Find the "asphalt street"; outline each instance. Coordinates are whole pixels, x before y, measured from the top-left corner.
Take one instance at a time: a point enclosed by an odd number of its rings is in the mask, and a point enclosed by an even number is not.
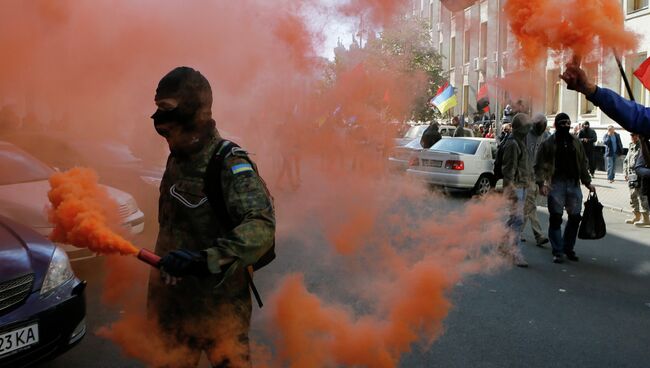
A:
[[[579,263],[552,264],[550,248],[542,249],[533,245],[530,230],[524,253],[531,266],[527,269],[510,268],[491,275],[474,276],[459,283],[452,293],[453,309],[446,321],[444,334],[430,346],[418,346],[401,360],[402,367],[650,367],[650,230],[623,224],[626,214],[605,210],[609,235],[598,241],[579,241],[575,249],[580,257]],[[97,329],[117,319],[121,312],[104,306],[100,300],[103,259],[95,259],[78,263],[74,267],[79,277],[88,280],[88,317],[89,333],[77,347],[45,366],[54,368],[95,367],[143,367],[138,362],[125,358],[113,343],[94,334]],[[544,227],[547,223],[546,210],[540,207],[539,211]],[[469,198],[453,198],[453,206],[460,206]],[[280,262],[274,267],[287,267]],[[209,366],[203,359],[201,367]],[[257,333],[254,325],[253,339]]]

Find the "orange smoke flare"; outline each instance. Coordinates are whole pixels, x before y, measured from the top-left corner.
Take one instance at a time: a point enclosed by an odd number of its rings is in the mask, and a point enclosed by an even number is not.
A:
[[[521,55],[526,65],[530,67],[547,58],[547,50],[561,51],[567,49],[580,57],[588,55],[592,51],[601,47],[608,50],[616,47],[620,52],[633,51],[638,46],[638,35],[624,29],[624,16],[618,0],[508,0],[504,7],[513,33],[516,37],[521,47]]]
[[[136,255],[139,249],[109,228],[108,221],[112,214],[117,214],[117,207],[104,189],[97,184],[97,176],[92,170],[83,168],[74,168],[69,171],[52,175],[49,181],[52,189],[48,192],[48,197],[52,205],[49,215],[49,220],[55,227],[50,236],[51,241],[71,244],[78,247],[87,248],[96,253],[107,254]]]

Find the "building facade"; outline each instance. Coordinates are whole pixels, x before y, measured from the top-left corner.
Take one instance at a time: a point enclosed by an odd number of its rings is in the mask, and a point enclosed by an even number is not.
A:
[[[508,23],[501,9],[506,0],[455,1],[462,4],[460,11],[452,11],[439,0],[413,0],[411,14],[428,20],[433,41],[444,58],[443,66],[448,73],[450,82],[457,90],[458,104],[451,113],[471,115],[476,112],[476,101],[477,93],[484,83],[506,77],[510,74],[520,72],[522,68],[512,54],[517,47],[515,38],[509,31]],[[548,57],[543,76],[529,88],[540,88],[529,102],[533,113],[544,112],[551,121],[558,112],[565,112],[576,122],[589,121],[598,132],[600,140],[608,125],[618,126],[582,96],[566,89],[559,76],[563,71],[565,61],[557,53]],[[615,61],[611,54],[594,53],[583,60],[583,68],[597,80],[599,85],[612,89],[627,96],[627,92]],[[650,102],[650,94],[631,73],[649,56],[650,40],[642,38],[638,53],[624,56],[623,64],[636,100],[647,106]],[[647,0],[622,0],[621,5],[626,16],[626,28],[642,35],[650,34],[650,10]],[[490,108],[499,117],[510,98],[504,88],[493,87],[490,83]]]

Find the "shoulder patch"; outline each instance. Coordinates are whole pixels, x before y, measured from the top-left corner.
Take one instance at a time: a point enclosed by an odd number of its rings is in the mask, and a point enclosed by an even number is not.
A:
[[[243,164],[238,164],[231,167],[231,170],[233,174],[238,174],[246,172],[250,172],[254,171],[251,164],[245,163],[241,163]]]

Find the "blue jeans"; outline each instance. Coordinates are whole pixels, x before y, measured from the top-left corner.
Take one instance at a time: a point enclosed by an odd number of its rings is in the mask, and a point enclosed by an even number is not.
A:
[[[513,190],[515,195],[513,198],[510,211],[509,218],[507,222],[507,226],[511,229],[511,236],[514,236],[513,245],[517,247],[517,249],[521,249],[521,235],[523,230],[524,218],[524,208],[526,196],[526,188],[517,188]]]
[[[583,197],[580,185],[573,180],[553,180],[548,197],[549,223],[549,230],[548,234],[552,249],[553,255],[574,254],[574,248],[581,219],[582,201]],[[562,235],[562,216],[565,209],[568,215],[568,221]]]
[[[615,156],[605,156],[605,158],[607,169],[607,176],[608,180],[614,180],[615,176],[616,161],[617,157]]]

